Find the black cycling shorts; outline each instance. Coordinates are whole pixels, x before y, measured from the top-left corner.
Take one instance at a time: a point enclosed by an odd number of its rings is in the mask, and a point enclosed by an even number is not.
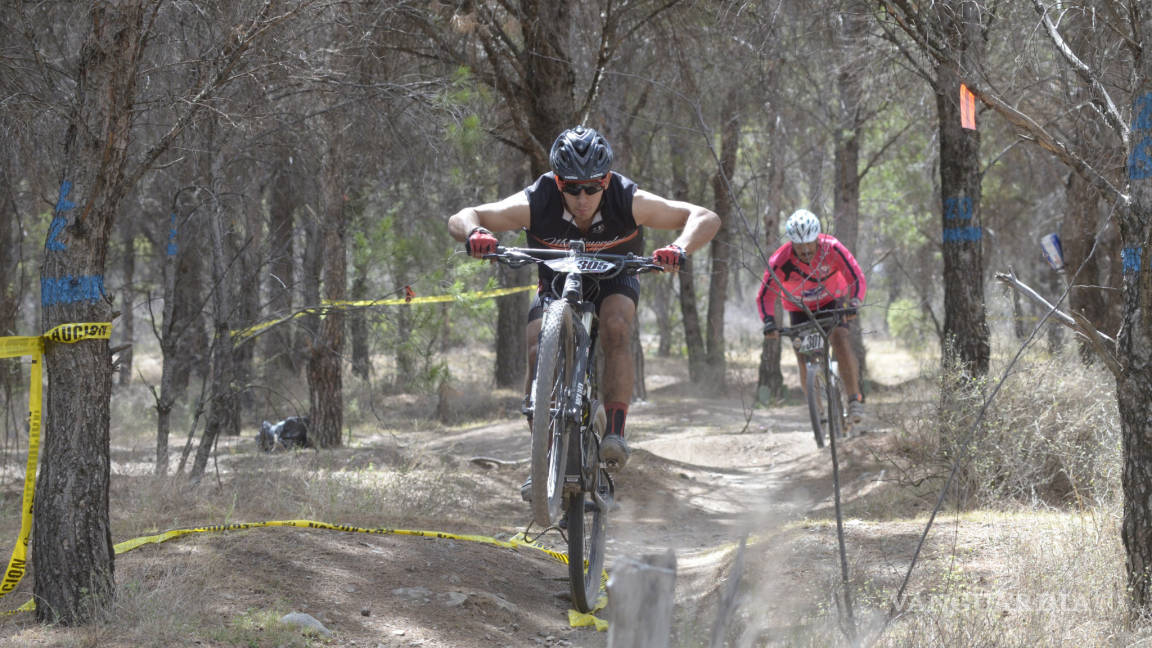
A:
[[[604,298],[613,294],[622,294],[631,299],[633,303],[638,305],[639,295],[639,281],[635,274],[597,281],[585,279],[583,289],[585,301],[594,303],[598,312]],[[552,294],[551,286],[541,285],[530,307],[528,321],[542,318],[546,302],[560,297]],[[562,289],[563,284],[558,282],[558,288]]]
[[[804,311],[789,311],[790,317],[790,326],[794,327],[802,323],[806,322],[810,319]],[[818,318],[821,312],[841,308],[843,307],[839,300],[833,300],[822,304],[812,311]],[[844,328],[849,328],[850,324],[848,320],[842,320],[838,326]]]

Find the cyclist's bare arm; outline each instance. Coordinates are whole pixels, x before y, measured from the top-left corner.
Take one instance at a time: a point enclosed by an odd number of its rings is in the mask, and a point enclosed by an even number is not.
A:
[[[526,195],[521,191],[500,201],[466,208],[449,217],[449,233],[457,240],[463,242],[476,227],[483,227],[493,232],[508,231],[530,226],[530,209]]]
[[[683,232],[672,242],[687,253],[691,253],[708,243],[719,229],[721,223],[719,218],[713,211],[694,204],[682,201],[670,200],[638,188],[633,199],[633,216],[637,224],[658,229],[674,230],[683,228]]]

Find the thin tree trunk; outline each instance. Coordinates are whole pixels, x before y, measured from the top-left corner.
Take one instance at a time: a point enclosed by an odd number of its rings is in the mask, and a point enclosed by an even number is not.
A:
[[[783,149],[779,144],[783,139],[782,129],[774,107],[769,105],[764,123],[769,124],[770,154],[767,164],[767,183],[768,187],[762,219],[764,231],[763,249],[758,257],[759,262],[766,265],[768,259],[779,243],[781,213],[790,187],[784,174]],[[785,390],[781,368],[781,341],[779,337],[772,339],[763,338],[758,371],[757,402],[769,402],[783,395]],[[774,89],[775,73],[766,82],[768,89]],[[775,312],[782,313],[778,299]],[[758,268],[758,275],[763,272],[763,268]]]
[[[860,132],[863,119],[861,111],[862,96],[861,73],[867,67],[863,59],[868,54],[862,45],[867,28],[868,14],[862,2],[851,2],[841,16],[841,28],[838,35],[842,54],[837,80],[840,112],[840,126],[834,137],[834,163],[836,180],[834,186],[834,235],[861,260],[858,242],[861,178],[859,168]],[[858,320],[849,327],[852,350],[857,358],[860,386],[862,390],[868,378],[866,350],[863,343],[862,328]]]
[[[676,274],[680,284],[680,306],[689,364],[689,377],[694,384],[706,380],[706,368],[704,339],[696,306],[696,295],[693,258],[689,256]]]
[[[123,280],[119,338],[121,344],[133,345],[135,339],[134,330],[135,319],[134,315],[135,273],[136,260],[135,249],[135,223],[123,224],[121,229],[123,250],[122,263]],[[118,384],[122,386],[131,384],[133,360],[133,347],[129,346],[118,354],[119,370]]]
[[[23,230],[11,182],[11,177],[7,172],[6,160],[0,160],[0,337],[17,335],[17,314],[22,297],[23,287],[21,263],[22,257]],[[0,414],[5,420],[0,423],[5,429],[3,447],[8,448],[10,431],[15,436],[19,436],[16,412],[24,409],[25,405],[16,406],[14,400],[21,391],[21,372],[19,364],[14,362],[0,362]]]
[[[527,362],[527,355],[524,343],[524,331],[527,324],[527,312],[530,299],[522,292],[508,295],[497,299],[497,324],[496,337],[497,347],[495,373],[495,382],[498,387],[519,388],[525,384],[525,370]],[[529,284],[532,278],[532,268],[512,269],[499,265],[497,271],[501,287],[512,287]]]
[[[238,257],[236,266],[239,270],[234,282],[229,282],[228,286],[234,286],[237,304],[235,319],[238,328],[256,323],[260,315],[260,284],[262,261],[260,254],[262,247],[262,211],[258,200],[244,199],[241,204],[244,215],[243,230],[234,231],[232,248]],[[254,374],[254,345],[249,343],[233,347],[233,357],[237,422],[229,429],[240,434],[239,418],[252,409],[252,393],[249,388]]]
[[[303,308],[318,309],[321,304],[320,299],[322,264],[322,225],[316,216],[310,214],[305,222],[304,243],[300,284]],[[302,349],[290,351],[295,355],[305,359],[304,365],[311,356],[311,347],[319,336],[320,318],[318,313],[313,310],[300,317],[300,330],[295,337]]]
[[[497,299],[495,382],[498,387],[521,388],[525,383],[525,374],[527,363],[527,353],[524,342],[524,331],[527,324],[527,310],[531,299],[524,293],[516,293]],[[502,167],[498,192],[501,196],[510,195],[525,185],[523,157],[517,152],[509,150],[504,154],[505,162]],[[534,278],[535,268],[512,269],[499,264],[496,268],[501,287],[512,287],[531,284]]]
[[[721,221],[721,226],[713,238],[710,247],[711,270],[708,302],[706,363],[708,371],[708,384],[715,389],[723,389],[726,384],[726,350],[724,330],[725,318],[725,306],[728,295],[728,283],[730,275],[731,239],[731,224],[734,208],[729,183],[734,173],[741,127],[737,112],[737,97],[733,94],[726,99],[722,120],[723,125],[721,141],[720,164],[712,180],[715,210]]]
[[[213,185],[213,207],[209,222],[212,252],[213,295],[212,300],[213,341],[211,348],[211,379],[209,383],[208,414],[190,475],[196,481],[203,475],[209,458],[220,435],[232,435],[234,427],[238,425],[234,384],[233,346],[230,332],[232,328],[230,319],[233,312],[232,295],[229,289],[229,260],[226,249],[226,239],[224,207],[219,199],[218,185],[220,181],[217,156],[213,163],[211,181]]]
[[[298,197],[296,186],[298,180],[290,161],[283,161],[268,190],[268,239],[269,271],[266,281],[267,310],[274,316],[283,317],[293,312],[293,293],[295,289],[294,213]],[[293,326],[279,326],[260,337],[262,355],[265,359],[265,382],[275,384],[288,375],[296,373],[297,368],[292,336]]]
[[[48,385],[41,465],[36,487],[32,556],[37,620],[69,625],[87,622],[102,612],[114,596],[114,555],[109,522],[109,404],[113,379],[107,340],[95,339],[71,344],[47,343],[45,357]],[[144,11],[140,2],[97,3],[87,8],[91,24],[80,51],[74,110],[65,138],[64,165],[59,194],[46,241],[41,276],[44,331],[61,324],[111,321],[111,304],[103,289],[106,253],[115,215],[126,191],[125,172],[133,114],[132,109]]]
[[[1076,173],[1071,173],[1066,188],[1066,211],[1061,230],[1061,240],[1069,279],[1075,281],[1069,295],[1069,307],[1071,311],[1081,313],[1099,329],[1111,335],[1114,331],[1108,331],[1104,322],[1107,318],[1104,293],[1097,286],[1103,282],[1101,262],[1107,252],[1102,245],[1092,253],[1096,240],[1099,212],[1097,208],[1098,195],[1092,185]],[[1084,341],[1080,342],[1080,355],[1085,364],[1091,364],[1096,352]]]
[[[652,277],[646,282],[651,299],[651,307],[655,315],[657,325],[658,337],[657,356],[662,357],[667,357],[671,354],[673,330],[672,325],[672,311],[671,306],[673,289],[672,278],[661,275]]]
[[[6,158],[0,162],[0,336],[17,335],[16,316],[19,309],[22,290],[21,265],[22,257],[23,227],[14,192],[13,179],[8,171]]]
[[[316,446],[324,448],[342,446],[343,416],[342,370],[345,316],[342,310],[334,309],[327,312],[320,325],[319,333],[312,346],[307,369],[310,400],[309,438]],[[331,144],[324,157],[321,176],[322,212],[323,290],[326,300],[337,301],[346,299],[346,251],[343,190],[338,144]]]
[[[171,412],[176,400],[174,381],[175,367],[177,360],[179,335],[174,316],[176,297],[176,273],[180,249],[179,222],[175,211],[170,215],[171,222],[162,275],[164,280],[163,307],[160,344],[163,361],[159,395],[156,400],[157,420],[157,434],[156,459],[154,471],[156,475],[167,475],[169,463],[168,449],[171,424]]]
[[[706,352],[703,335],[696,306],[697,301],[694,276],[693,256],[688,256],[681,268],[676,274],[679,284],[679,302],[684,330],[686,350],[688,357],[690,381],[697,383],[705,379],[704,374]],[[673,153],[671,167],[674,186],[678,188],[675,193],[675,198],[679,200],[686,199],[688,183],[683,158]]]
[[[364,310],[357,310],[349,313],[349,335],[351,339],[352,353],[351,366],[353,374],[363,380],[369,380],[373,370],[370,352],[369,339],[368,312]],[[354,266],[355,275],[351,287],[350,296],[352,300],[368,300],[367,275],[367,263],[359,263]]]

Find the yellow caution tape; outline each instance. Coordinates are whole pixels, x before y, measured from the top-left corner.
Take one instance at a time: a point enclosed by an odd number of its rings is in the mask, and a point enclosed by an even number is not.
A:
[[[361,300],[357,301],[327,300],[322,301],[325,306],[344,307],[370,307],[375,306],[449,302],[466,300],[498,297],[538,289],[537,285],[494,289],[456,295],[446,295],[378,300]]]
[[[0,338],[0,357],[34,356],[31,364],[29,420],[29,446],[21,510],[21,526],[18,538],[0,584],[0,598],[16,588],[26,572],[28,547],[33,518],[32,509],[41,430],[43,353],[45,341],[73,343],[89,339],[109,339],[111,328],[111,323],[75,323],[58,325],[40,337],[10,337]],[[30,610],[31,600],[16,611]]]
[[[45,340],[68,343],[91,339],[110,339],[111,323],[76,323],[57,326],[40,337],[0,337],[0,358],[32,356],[30,384],[29,447],[22,504],[21,530],[0,586],[0,598],[15,589],[26,573],[28,544],[32,525],[32,507],[41,428],[43,351]],[[115,554],[121,554],[148,544],[156,544],[194,533],[206,533],[266,527],[286,527],[309,528],[384,535],[406,535],[485,543],[504,548],[528,547],[542,552],[559,562],[568,564],[567,554],[549,549],[519,533],[506,541],[486,536],[429,531],[386,528],[367,528],[305,520],[279,520],[170,530],[159,534],[135,538],[114,545]],[[607,597],[603,594],[607,577],[606,571],[601,574],[601,594],[592,612],[586,613],[568,610],[569,622],[574,627],[594,626],[598,632],[607,630],[609,623],[593,615],[607,605]],[[427,301],[448,301],[458,299],[453,296],[414,298],[409,302],[402,299],[367,302],[333,302],[340,306],[386,305],[415,302],[420,299]],[[536,286],[526,286],[473,293],[467,297],[493,297],[529,290]],[[8,615],[36,609],[33,599],[17,608],[1,614]]]
[[[322,307],[306,309],[283,318],[267,321],[242,329],[231,331],[230,335],[234,338],[244,339],[277,324],[310,314],[322,314],[335,309],[420,304],[465,301],[498,297],[537,289],[536,285],[510,287],[452,295],[395,298],[375,300],[322,300]]]
[[[505,541],[487,536],[449,533],[437,531],[400,529],[380,527],[371,528],[332,524],[310,520],[299,519],[295,520],[281,520],[176,529],[153,535],[139,537],[114,544],[114,553],[118,555],[149,544],[158,544],[190,534],[241,530],[265,527],[291,527],[329,530],[382,535],[404,535],[484,543],[504,548],[528,547],[543,552],[559,562],[568,564],[568,556],[564,553],[554,551],[526,538],[522,532]],[[568,610],[570,624],[574,627],[593,626],[599,631],[607,631],[608,623],[590,613],[581,613],[574,610]],[[601,595],[593,611],[598,611],[607,605],[607,597],[603,593],[608,573],[601,572]],[[30,600],[17,609],[2,613],[8,615],[36,609],[34,600]]]

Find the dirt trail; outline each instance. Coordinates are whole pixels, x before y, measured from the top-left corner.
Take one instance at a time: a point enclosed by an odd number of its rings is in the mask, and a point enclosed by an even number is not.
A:
[[[827,452],[815,448],[805,408],[798,404],[750,413],[738,397],[705,400],[689,394],[691,387],[677,384],[652,392],[648,401],[634,404],[627,419],[633,458],[616,480],[618,508],[610,518],[608,568],[620,557],[675,551],[678,565],[674,627],[675,645],[705,645],[715,619],[719,594],[724,589],[740,538],[749,537],[744,569],[745,585],[756,583],[755,591],[743,595],[757,598],[755,623],[766,636],[785,636],[824,602],[820,593],[835,565],[815,555],[793,554],[806,531],[797,522],[828,503],[832,490]],[[462,459],[478,455],[497,457],[509,463],[498,469],[512,494],[527,473],[528,435],[522,420],[446,434],[425,447],[425,451],[450,453]],[[564,629],[539,639],[547,645],[606,646],[606,633]],[[558,565],[548,570],[556,617],[565,605],[564,568]],[[548,534],[540,542],[563,551],[559,536]],[[521,523],[528,518],[527,505],[520,504]],[[817,555],[827,557],[828,544],[822,542]],[[509,600],[520,600],[520,594],[508,592]],[[511,563],[508,570],[523,569]]]

